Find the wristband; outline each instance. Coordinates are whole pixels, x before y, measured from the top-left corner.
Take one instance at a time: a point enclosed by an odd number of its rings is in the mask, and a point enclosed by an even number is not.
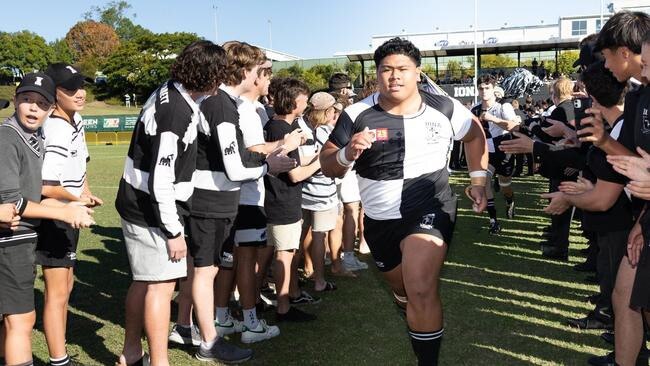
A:
[[[340,149],[339,150],[336,155],[336,159],[338,164],[345,167],[348,167],[352,165],[353,161],[348,160],[346,156],[345,155],[345,147],[344,147]]]
[[[469,172],[470,179],[471,183],[471,185],[476,186],[486,186],[487,182],[487,171],[483,170],[479,170],[477,171],[473,171]]]

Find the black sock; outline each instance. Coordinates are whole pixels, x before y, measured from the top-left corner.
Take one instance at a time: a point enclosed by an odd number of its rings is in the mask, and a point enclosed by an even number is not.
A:
[[[494,203],[494,199],[493,198],[487,200],[487,211],[491,220],[492,221],[496,221],[497,217],[497,215],[496,208]]]
[[[418,332],[409,330],[409,334],[413,350],[417,357],[419,366],[434,366],[438,365],[438,359],[441,341],[444,329],[439,329],[441,330],[430,332]]]
[[[6,364],[4,357],[0,357],[0,366],[5,366]]]
[[[505,196],[506,203],[509,205],[513,202],[514,198],[514,195],[509,195],[511,196]]]

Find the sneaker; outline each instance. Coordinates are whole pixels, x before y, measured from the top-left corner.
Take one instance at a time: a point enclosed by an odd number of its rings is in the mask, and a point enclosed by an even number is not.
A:
[[[228,364],[236,364],[245,362],[251,359],[253,355],[253,351],[250,349],[244,349],[228,343],[220,336],[210,350],[203,350],[200,346],[195,356],[198,360],[205,361],[217,361]]]
[[[290,307],[288,312],[283,314],[279,313],[276,313],[276,322],[304,322],[313,321],[317,319],[316,315],[309,313],[305,312],[294,307]]]
[[[290,304],[293,305],[317,304],[321,302],[321,300],[319,297],[310,295],[309,293],[303,290],[299,296],[295,298],[290,298]]]
[[[227,322],[221,324],[215,320],[215,325],[217,332],[218,336],[221,337],[235,333],[241,333],[243,330],[243,323],[240,321],[232,317],[229,317]]]
[[[507,205],[507,208],[506,215],[508,219],[512,219],[514,218],[516,213],[515,210],[515,203],[513,200],[511,203]]]
[[[197,326],[193,325],[189,328],[178,326],[180,325],[175,324],[172,329],[170,334],[168,338],[170,342],[182,345],[186,345],[199,346],[201,342],[201,338],[199,330]]]
[[[241,336],[241,343],[253,343],[265,340],[270,339],[279,335],[280,331],[277,326],[267,325],[266,321],[260,318],[257,328],[253,329],[249,329],[244,326],[244,330]]]
[[[343,265],[345,269],[349,271],[353,271],[364,270],[368,268],[367,264],[358,260],[356,256],[353,253],[349,255],[343,255],[342,262]]]
[[[498,222],[499,221],[493,221],[490,223],[489,230],[489,234],[496,234],[500,232],[501,232],[501,228]]]

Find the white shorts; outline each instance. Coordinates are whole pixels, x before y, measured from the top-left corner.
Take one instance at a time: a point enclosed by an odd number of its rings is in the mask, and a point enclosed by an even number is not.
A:
[[[341,203],[346,203],[357,202],[361,200],[359,192],[358,180],[355,171],[348,171],[344,177],[343,177],[339,186],[339,195]]]
[[[169,258],[167,243],[167,239],[159,228],[145,227],[134,224],[122,219],[121,222],[128,257],[133,278],[134,281],[166,281],[174,279],[182,278],[187,276],[187,270],[186,257],[173,263]]]
[[[313,232],[328,232],[335,229],[338,216],[340,212],[339,205],[337,205],[329,209],[321,211],[316,211],[305,209],[303,209],[303,227],[308,228],[310,225]]]
[[[273,245],[277,251],[286,251],[299,249],[301,233],[302,231],[302,221],[298,221],[294,223],[282,225],[268,224],[267,229],[267,239],[268,243]]]

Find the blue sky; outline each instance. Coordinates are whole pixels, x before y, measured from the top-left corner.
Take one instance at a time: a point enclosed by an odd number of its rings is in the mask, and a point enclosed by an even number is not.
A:
[[[215,36],[214,7],[217,6],[217,25],[219,42],[236,39],[266,47],[270,45],[270,37],[274,49],[306,58],[331,57],[335,52],[368,49],[372,35],[426,32],[433,31],[437,26],[440,31],[469,29],[474,20],[473,8],[475,0],[373,0],[331,0],[327,1],[253,0],[244,1],[226,0],[188,0],[184,1],[162,0],[130,0],[132,7],[129,13],[136,13],[135,22],[155,32],[188,31],[214,41]],[[50,0],[32,0],[25,3],[18,1],[2,2],[2,16],[0,31],[12,32],[25,29],[38,33],[49,41],[64,37],[68,30],[94,5],[102,6],[108,1],[96,0],[87,1],[75,0],[54,1]],[[501,27],[507,22],[509,26],[557,23],[559,16],[600,14],[601,0],[479,0],[479,28]],[[271,20],[271,38],[268,20]]]

